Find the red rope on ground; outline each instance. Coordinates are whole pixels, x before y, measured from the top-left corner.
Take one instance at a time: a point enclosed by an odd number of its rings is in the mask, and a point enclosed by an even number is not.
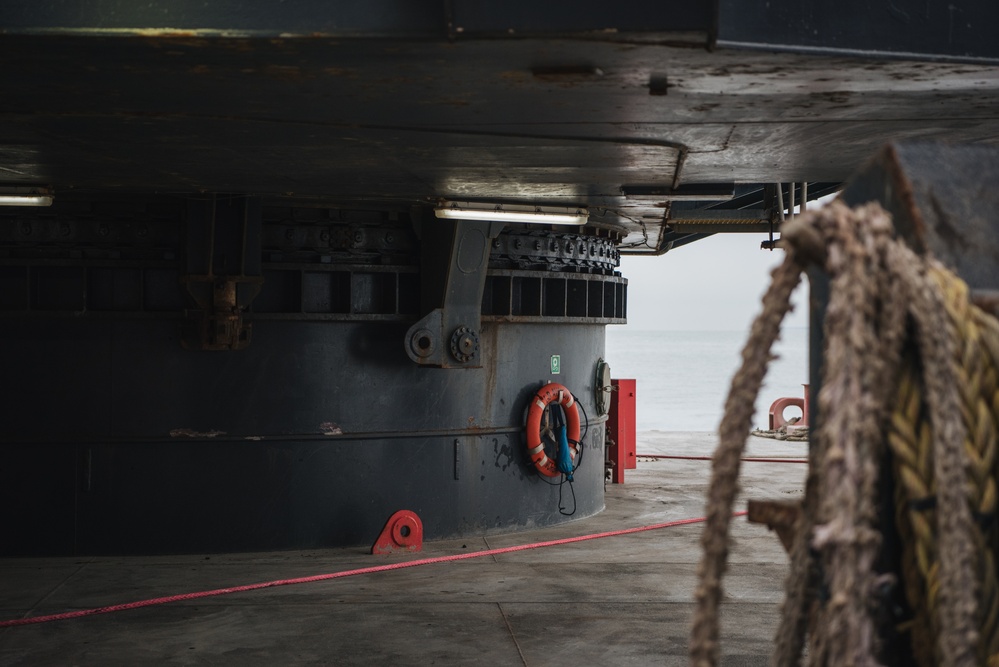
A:
[[[746,462],[790,463],[796,463],[803,464],[808,463],[808,459],[800,458],[772,458],[750,457],[743,457],[739,460]],[[669,455],[637,454],[636,458],[670,459],[687,460],[696,460],[711,461],[713,457],[707,456],[693,456]]]
[[[226,588],[168,596],[121,604],[41,616],[0,621],[0,628],[36,624],[128,610],[176,602],[257,590],[274,587],[316,582],[347,577],[481,557],[574,543],[601,538],[619,536],[665,528],[705,522],[706,517],[700,517],[613,531],[481,551],[429,558],[298,578],[279,580]],[[747,515],[746,511],[735,512],[733,516]]]

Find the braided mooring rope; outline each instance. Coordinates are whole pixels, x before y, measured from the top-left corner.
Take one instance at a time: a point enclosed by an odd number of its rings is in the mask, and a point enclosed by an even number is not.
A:
[[[920,665],[999,664],[999,585],[995,566],[999,540],[996,530],[999,414],[999,322],[970,304],[966,286],[932,259],[918,256],[894,237],[890,217],[875,203],[853,210],[838,201],[785,227],[782,234],[787,257],[778,269],[743,353],[743,366],[733,379],[714,459],[690,652],[692,665],[710,667],[718,662],[718,614],[731,508],[737,490],[738,462],[745,444],[748,419],[793,288],[807,261],[819,264],[829,276],[831,288],[825,315],[822,388],[818,397],[820,423],[814,427],[805,500],[792,553],[773,664],[799,665],[808,636],[807,665],[878,665],[885,616],[894,617],[896,635],[907,638]],[[903,547],[894,571],[877,571],[885,531],[895,531]],[[912,612],[901,619],[883,591],[901,583]],[[894,496],[896,526],[883,526],[879,506]],[[894,472],[894,491],[881,490],[886,466]]]
[[[960,411],[966,434],[964,448],[967,457],[968,503],[977,522],[973,535],[975,552],[978,558],[977,576],[981,586],[977,627],[981,637],[976,657],[977,664],[984,664],[999,653],[999,601],[995,562],[996,472],[997,434],[996,413],[990,407],[997,397],[997,365],[983,342],[984,314],[969,303],[966,286],[945,272],[935,268],[929,273],[944,295],[950,337],[958,342],[954,363],[960,397]],[[910,604],[918,614],[924,609],[932,617],[936,609],[940,587],[936,524],[932,519],[932,506],[936,491],[929,449],[930,425],[921,407],[923,399],[919,378],[910,371],[903,377],[889,441],[894,457],[895,472],[899,488],[898,528],[912,536],[912,541],[903,541],[907,561],[916,563],[917,569],[908,576],[906,593]],[[918,621],[922,631],[933,630],[933,623],[922,618]]]

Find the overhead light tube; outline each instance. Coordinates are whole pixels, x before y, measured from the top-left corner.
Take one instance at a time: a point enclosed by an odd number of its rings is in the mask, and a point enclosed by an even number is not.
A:
[[[0,206],[33,206],[38,207],[51,206],[54,198],[50,189],[46,188],[30,187],[10,187],[0,186]]]
[[[587,223],[588,211],[584,208],[551,207],[505,204],[491,204],[442,201],[435,210],[435,217],[444,219],[465,220],[483,220],[505,222],[516,222],[532,224],[544,224],[581,226]]]

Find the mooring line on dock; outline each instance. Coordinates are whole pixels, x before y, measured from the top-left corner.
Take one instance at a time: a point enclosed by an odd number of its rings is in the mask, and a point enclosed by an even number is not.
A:
[[[803,458],[775,458],[753,457],[743,457],[739,460],[746,462],[785,463],[790,463],[807,464],[809,459]],[[644,458],[688,460],[711,461],[713,457],[709,456],[667,455],[649,454],[637,454],[636,459]]]
[[[706,522],[706,517],[699,517],[612,531],[473,552],[428,558],[297,578],[277,580],[246,585],[161,597],[126,603],[40,616],[0,621],[0,628],[37,624],[129,610],[171,603],[290,585],[309,583],[433,564],[458,561],[481,557],[575,543],[601,538],[621,536],[660,529]],[[746,511],[733,512],[734,517],[747,515]]]

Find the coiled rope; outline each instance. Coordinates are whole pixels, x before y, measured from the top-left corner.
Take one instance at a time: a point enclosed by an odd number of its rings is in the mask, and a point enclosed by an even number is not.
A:
[[[752,408],[792,292],[807,264],[818,263],[830,278],[830,295],[824,318],[823,385],[818,397],[819,420],[813,435],[805,499],[797,530],[772,663],[780,666],[801,664],[807,636],[807,665],[878,665],[886,615],[922,665],[999,665],[999,593],[996,580],[997,435],[999,424],[999,323],[969,302],[967,287],[932,258],[918,256],[895,237],[890,218],[876,203],[853,210],[837,201],[784,227],[785,261],[778,267],[743,352],[743,364],[733,379],[713,464],[690,650],[691,664],[706,667],[718,664],[718,615],[732,506]],[[894,571],[878,571],[884,538],[891,530],[900,537],[902,553]],[[902,619],[882,592],[902,583],[912,614]],[[880,525],[879,505],[894,495],[896,526]],[[878,487],[893,484],[893,493]]]

